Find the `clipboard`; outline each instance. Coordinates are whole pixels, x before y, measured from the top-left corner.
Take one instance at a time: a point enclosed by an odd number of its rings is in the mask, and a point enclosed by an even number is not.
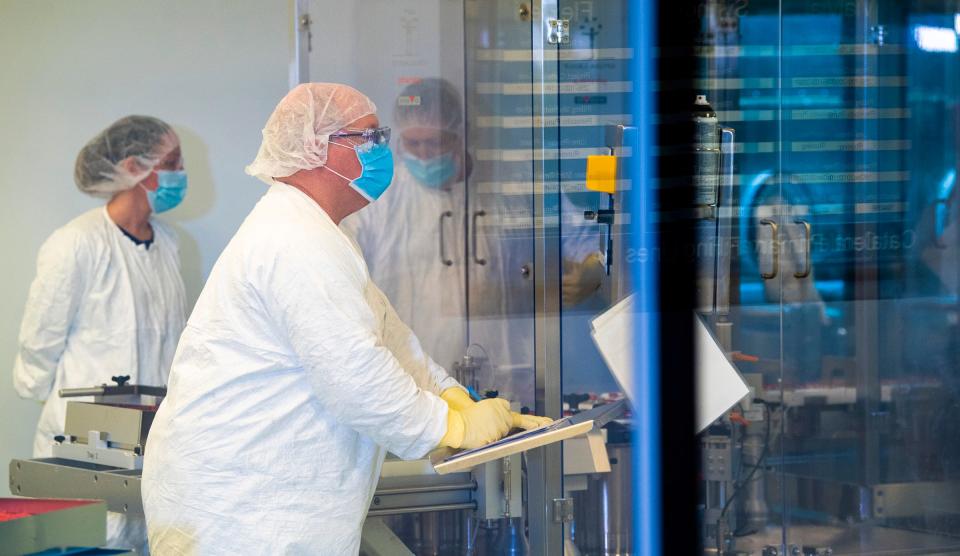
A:
[[[622,415],[628,408],[626,400],[621,400],[610,404],[605,404],[535,429],[514,434],[482,447],[464,451],[449,455],[442,453],[430,458],[434,469],[440,475],[462,471],[515,454],[586,434],[595,428],[599,428]]]

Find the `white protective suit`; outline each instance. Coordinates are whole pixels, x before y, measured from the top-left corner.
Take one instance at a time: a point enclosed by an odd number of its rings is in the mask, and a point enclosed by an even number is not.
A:
[[[152,551],[157,554],[357,554],[364,520],[386,450],[404,458],[421,457],[438,444],[446,430],[447,405],[437,395],[458,384],[424,353],[415,337],[372,282],[358,248],[313,200],[292,186],[276,183],[256,205],[215,265],[187,325],[172,368],[168,394],[155,418],[146,448],[142,492]]]
[[[13,374],[14,389],[22,397],[45,401],[34,442],[33,457],[51,457],[53,436],[63,434],[66,401],[55,394],[60,389],[93,386],[111,382],[111,376],[130,375],[131,383],[164,386],[185,318],[185,297],[175,233],[159,220],[151,219],[155,239],[149,249],[137,245],[125,235],[110,218],[104,206],[86,212],[53,233],[39,251],[36,277],[31,286],[22,323]],[[145,538],[142,519],[125,526],[121,514],[110,514],[108,538],[113,546],[132,547]],[[75,401],[90,401],[84,398],[70,398]]]
[[[465,354],[467,346],[465,276],[467,265],[464,240],[464,182],[454,183],[448,190],[426,187],[416,182],[403,164],[397,164],[392,185],[377,202],[345,219],[343,225],[356,239],[361,248],[373,279],[379,284],[401,318],[415,333],[427,355],[448,369]],[[441,259],[441,238],[444,246],[444,255],[451,265],[444,264]]]

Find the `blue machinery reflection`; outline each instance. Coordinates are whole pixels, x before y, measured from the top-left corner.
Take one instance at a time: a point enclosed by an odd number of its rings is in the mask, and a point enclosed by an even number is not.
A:
[[[720,123],[737,129],[736,191],[729,217],[719,223],[733,229],[732,351],[742,373],[755,388],[755,395],[735,409],[733,420],[717,424],[702,440],[704,464],[704,542],[707,552],[783,554],[956,553],[960,548],[960,447],[955,441],[960,410],[957,286],[957,219],[954,205],[960,123],[960,59],[956,54],[955,3],[862,1],[844,3],[762,2],[707,2],[702,34],[700,86],[718,112]]]

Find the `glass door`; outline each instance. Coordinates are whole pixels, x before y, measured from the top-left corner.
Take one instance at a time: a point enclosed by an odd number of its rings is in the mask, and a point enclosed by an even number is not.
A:
[[[622,399],[625,395],[593,342],[591,321],[631,294],[627,253],[630,243],[629,187],[622,170],[613,189],[604,193],[587,188],[588,157],[614,154],[623,162],[631,155],[630,132],[624,133],[619,126],[637,125],[630,107],[632,83],[628,20],[630,3],[625,0],[590,2],[559,0],[556,14],[567,30],[559,42],[556,62],[559,158],[549,167],[552,174],[546,182],[557,184],[550,201],[556,222],[555,231],[546,238],[557,250],[559,289],[554,291],[559,339],[558,368],[565,416]],[[633,463],[630,419],[623,418],[604,427],[606,460],[601,472],[584,464],[589,455],[582,453],[583,442],[566,443],[564,458],[564,496],[574,501],[574,520],[565,527],[566,540],[585,554],[636,554],[632,536],[635,501],[631,493]]]
[[[531,408],[535,404],[534,349],[534,194],[535,164],[540,158],[532,138],[535,128],[534,101],[537,96],[531,67],[534,50],[532,32],[534,17],[533,5],[507,1],[488,3],[467,0],[464,5],[465,16],[467,115],[467,153],[472,166],[467,181],[467,237],[468,323],[469,353],[478,366],[480,385]]]
[[[394,181],[377,202],[344,220],[343,227],[357,239],[374,282],[383,290],[401,318],[414,331],[429,356],[460,379],[459,364],[468,344],[467,327],[466,179],[472,164],[465,151],[466,131],[464,92],[464,35],[462,3],[446,0],[407,0],[388,3],[366,0],[342,4],[328,0],[310,0],[307,12],[312,14],[312,30],[305,40],[308,76],[317,81],[341,81],[357,88],[376,102],[381,125],[392,127],[391,145],[396,159]],[[361,64],[336,62],[326,55],[324,44],[343,44]],[[370,36],[346,32],[350,22],[362,21]],[[318,14],[338,13],[342,19],[320,18]]]
[[[785,546],[848,553],[955,553],[958,549],[960,453],[954,440],[960,400],[957,341],[956,246],[953,203],[957,164],[958,67],[956,2],[862,0],[850,3],[783,2],[783,218],[783,396],[777,498],[785,521]]]
[[[463,4],[465,13],[467,116],[468,133],[467,152],[473,166],[467,181],[468,325],[469,353],[482,385],[530,410],[555,418],[561,417],[559,304],[560,266],[558,238],[559,146],[557,95],[557,47],[549,20],[557,20],[557,4],[551,1],[488,1],[468,0]],[[531,554],[561,554],[563,528],[555,519],[554,501],[563,498],[562,449],[557,444],[530,451],[525,457],[526,527]]]
[[[698,38],[695,45],[665,44],[661,64],[667,65],[671,59],[693,56],[697,63],[693,91],[687,88],[684,75],[671,75],[666,67],[660,71],[669,77],[659,85],[677,96],[673,111],[662,114],[662,125],[674,130],[675,140],[662,147],[661,163],[667,171],[662,188],[688,189],[684,194],[662,194],[661,198],[672,199],[673,206],[661,207],[661,217],[676,222],[675,228],[693,227],[696,237],[686,253],[663,255],[693,257],[697,267],[697,314],[753,392],[723,417],[700,433],[703,479],[701,536],[707,551],[756,550],[782,544],[781,513],[768,495],[769,477],[776,475],[778,462],[775,443],[782,382],[782,317],[781,294],[784,282],[781,247],[786,230],[782,198],[784,183],[781,164],[780,1],[751,2],[719,0],[706,2],[698,16]]]

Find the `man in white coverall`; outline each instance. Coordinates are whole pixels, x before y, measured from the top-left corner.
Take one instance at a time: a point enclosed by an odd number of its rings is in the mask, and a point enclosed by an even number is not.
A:
[[[314,83],[297,86],[280,102],[264,128],[261,149],[247,171],[271,186],[248,216],[215,265],[177,348],[167,395],[153,423],[145,454],[142,493],[152,552],[158,554],[358,554],[362,526],[386,450],[404,458],[420,458],[436,447],[468,448],[481,446],[505,435],[512,426],[535,427],[545,420],[512,414],[506,400],[492,399],[474,403],[445,371],[424,354],[418,341],[371,279],[358,247],[338,228],[341,220],[381,196],[393,177],[388,128],[379,128],[375,105],[360,92],[343,85]]]

